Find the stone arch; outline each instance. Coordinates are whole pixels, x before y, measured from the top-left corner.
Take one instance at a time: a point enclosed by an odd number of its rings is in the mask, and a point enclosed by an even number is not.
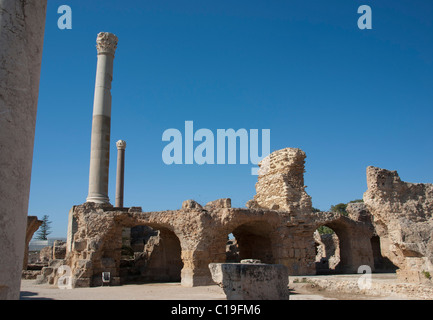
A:
[[[339,269],[340,263],[340,240],[337,234],[333,229],[323,225],[314,232],[315,258],[315,264],[316,274],[328,274],[337,273]]]
[[[351,243],[351,238],[353,235],[350,229],[343,223],[339,220],[336,220],[323,225],[333,230],[338,238],[339,258],[339,262],[335,269],[335,273],[357,273],[353,270],[352,255],[353,255]]]
[[[368,224],[364,222],[356,222],[345,216],[339,215],[322,222],[318,226],[326,226],[332,229],[338,237],[339,241],[340,258],[340,262],[335,271],[338,273],[357,273],[358,269],[361,265],[368,265],[374,272],[374,267],[373,254],[370,240],[372,235],[372,231]]]
[[[274,231],[272,227],[267,221],[257,220],[256,221],[248,222],[241,224],[234,228],[231,233],[232,233],[237,241],[239,252],[239,259],[256,259],[260,260],[264,263],[268,263],[270,264],[275,263],[275,256],[274,254],[272,236]]]
[[[182,249],[179,237],[172,228],[162,224],[153,223],[139,222],[130,228],[130,247],[133,252],[133,256],[129,259],[123,259],[120,267],[122,282],[137,283],[160,282],[181,282],[181,271],[184,264],[182,258]],[[142,244],[136,242],[136,236],[141,237]],[[122,239],[125,247],[125,238]]]

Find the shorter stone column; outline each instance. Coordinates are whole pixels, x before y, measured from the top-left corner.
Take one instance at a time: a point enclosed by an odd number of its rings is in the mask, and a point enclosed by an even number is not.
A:
[[[118,152],[117,161],[117,169],[116,184],[115,207],[123,207],[124,197],[124,174],[125,156],[126,142],[122,140],[120,140],[116,142]]]

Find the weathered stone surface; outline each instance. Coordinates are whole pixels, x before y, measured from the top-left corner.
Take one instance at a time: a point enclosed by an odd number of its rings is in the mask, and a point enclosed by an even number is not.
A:
[[[109,203],[108,192],[109,165],[110,155],[111,110],[112,106],[111,88],[113,77],[113,68],[115,52],[119,38],[113,34],[105,32],[98,33],[97,40],[96,40],[98,56],[94,96],[90,159],[89,182],[89,189],[87,202],[104,203]]]
[[[311,197],[304,191],[304,169],[306,154],[302,150],[293,148],[286,148],[272,153],[259,163],[259,176],[256,185],[256,193],[254,199],[260,208],[266,208],[276,210],[282,210],[291,213],[310,212],[312,209]]]
[[[316,273],[316,256],[314,240],[314,232],[320,225],[327,225],[335,231],[339,238],[341,257],[339,268],[341,272],[356,273],[360,265],[373,265],[373,261],[370,240],[373,232],[371,224],[328,212],[312,213],[311,198],[306,194],[303,182],[304,160],[305,154],[298,149],[285,149],[271,154],[270,168],[264,176],[259,178],[257,189],[257,198],[262,204],[256,208],[232,208],[229,199],[219,199],[203,207],[192,199],[183,202],[182,209],[157,212],[138,212],[125,208],[116,208],[107,204],[87,203],[73,207],[71,214],[77,230],[72,236],[71,243],[78,244],[65,258],[77,279],[86,278],[81,284],[99,285],[102,272],[111,272],[111,276],[121,281],[134,276],[145,281],[154,281],[156,277],[168,279],[180,279],[183,286],[207,285],[213,283],[208,265],[212,263],[223,263],[233,258],[237,262],[243,259],[256,259],[268,264],[280,264],[286,266],[290,275],[307,275]],[[122,235],[125,228],[135,228],[145,226],[152,228],[158,234],[145,238],[141,244],[131,244],[135,255],[127,261],[122,256]],[[234,255],[227,254],[227,236],[232,233],[236,240],[236,248],[232,247]],[[265,188],[265,183],[277,183],[278,188],[273,189],[275,196]],[[85,268],[78,263],[82,260],[91,260],[91,265]]]
[[[59,278],[65,274],[59,274],[59,268],[65,265],[65,260],[61,259],[51,259],[49,262],[47,267],[43,267],[39,275],[37,275],[36,279],[36,283],[39,284],[45,284],[56,285],[58,281]],[[51,248],[52,250],[52,247],[48,247],[46,248]],[[52,251],[51,249],[51,253],[52,255]]]
[[[207,203],[205,207],[216,208],[231,208],[231,199],[229,198],[222,198],[224,199],[220,199],[212,201],[208,203]]]
[[[247,208],[254,209],[259,209],[260,207],[257,202],[258,201],[253,200],[249,200],[248,202],[247,200],[246,206]]]
[[[381,242],[382,254],[388,258],[399,268],[397,272],[401,280],[419,283],[432,284],[431,276],[433,272],[433,184],[408,183],[401,180],[397,172],[374,167],[367,167],[367,181],[368,189],[364,195],[364,202],[374,218],[375,227]]]
[[[7,299],[19,299],[20,284],[23,265],[30,186],[38,97],[47,1],[46,0],[32,1],[0,0],[0,226],[0,255],[1,259],[0,268],[0,300]]]
[[[382,279],[375,280],[374,276],[369,286],[359,286],[359,275],[351,277],[343,278],[338,277],[334,278],[328,277],[308,277],[308,281],[305,277],[308,282],[326,291],[351,294],[364,294],[372,296],[380,296],[386,299],[388,298],[395,299],[394,297],[401,300],[401,295],[405,296],[406,299],[416,299],[433,300],[433,286],[404,282],[400,282],[396,280],[388,279],[385,281]],[[385,274],[389,276],[391,274]]]
[[[190,199],[191,200],[187,200],[182,203],[182,209],[200,209],[203,207],[200,204],[195,201]]]
[[[82,239],[79,239],[73,243],[73,247],[76,251],[80,252],[86,249],[87,245],[87,241]]]
[[[239,262],[242,264],[262,264],[261,260],[257,259],[243,259]]]
[[[316,270],[317,274],[325,274],[334,272],[339,270],[337,268],[340,261],[340,254],[339,241],[338,237],[335,233],[331,234],[320,234],[317,230],[314,234],[314,238],[317,246],[316,263]]]
[[[41,270],[23,270],[22,275],[22,279],[29,280],[33,280],[37,279],[37,275],[38,277],[41,273]]]
[[[349,216],[352,220],[357,221],[363,222],[372,223],[371,217],[371,213],[369,212],[367,207],[365,203],[361,202],[356,202],[358,203],[349,203],[346,208],[346,212],[347,211]]]
[[[64,259],[66,255],[66,242],[60,240],[56,240],[53,245],[53,255],[52,259]]]
[[[211,272],[213,281],[223,288],[228,300],[289,300],[288,279],[288,271],[286,267],[282,265],[273,265],[257,263],[232,263],[228,264],[222,263],[212,263],[208,265]]]
[[[117,157],[117,163],[116,186],[115,207],[123,207],[124,197],[124,176],[125,160],[125,156],[126,142],[122,140],[118,140],[116,144],[118,152]]]
[[[42,263],[48,263],[52,258],[53,247],[52,246],[48,246],[43,248],[42,248],[39,253],[39,261]]]
[[[29,243],[31,240],[34,234],[42,224],[44,222],[40,220],[35,216],[28,216],[27,219],[27,225],[25,241],[25,247],[23,265],[23,270],[27,269],[29,253],[28,251],[29,247]]]

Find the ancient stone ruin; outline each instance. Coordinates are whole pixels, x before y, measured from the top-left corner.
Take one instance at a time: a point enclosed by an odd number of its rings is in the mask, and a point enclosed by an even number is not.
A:
[[[157,212],[145,212],[139,207],[124,208],[114,207],[109,204],[88,202],[73,207],[70,212],[70,231],[64,263],[71,268],[75,287],[102,286],[102,272],[109,272],[112,285],[138,281],[180,281],[185,286],[209,285],[213,283],[209,267],[209,263],[223,263],[235,259],[258,259],[267,264],[280,264],[286,266],[290,275],[313,275],[317,273],[317,241],[317,231],[319,227],[325,225],[333,229],[339,240],[338,266],[334,272],[355,274],[361,265],[369,265],[374,271],[375,259],[371,241],[376,235],[369,213],[364,204],[355,206],[348,217],[333,212],[313,212],[310,196],[306,193],[303,178],[306,154],[301,150],[288,148],[273,153],[259,165],[261,170],[266,163],[266,172],[259,176],[254,199],[248,202],[248,208],[232,208],[230,199],[219,199],[203,206],[193,200],[187,200],[182,204],[181,209]],[[228,237],[231,233],[235,238],[227,251]],[[50,275],[56,277],[55,269]]]
[[[403,281],[432,284],[433,265],[433,184],[409,183],[401,181],[397,172],[373,167],[367,167],[367,181],[368,189],[364,195],[364,201],[369,211],[373,216],[375,229],[380,240],[381,253],[398,267],[397,274]]]
[[[286,267],[290,275],[307,275],[328,270],[341,273],[356,273],[360,265],[369,265],[373,271],[385,271],[395,268],[400,279],[408,282],[432,285],[433,263],[433,185],[402,182],[396,172],[372,167],[367,168],[367,190],[363,196],[364,203],[348,206],[349,216],[328,212],[313,212],[310,196],[306,193],[303,178],[306,154],[301,150],[289,148],[276,151],[262,161],[254,198],[248,202],[246,208],[232,208],[230,199],[220,199],[203,206],[192,200],[185,201],[180,209],[158,212],[144,212],[140,207],[122,208],[122,192],[116,195],[116,207],[110,204],[107,193],[110,143],[111,89],[114,55],[117,45],[117,37],[108,33],[100,33],[97,40],[98,62],[94,104],[88,202],[73,207],[69,213],[68,240],[66,246],[59,243],[45,251],[47,263],[38,281],[56,284],[61,276],[60,267],[65,265],[70,268],[74,287],[98,286],[102,284],[102,273],[109,272],[111,285],[134,281],[179,281],[187,287],[213,283],[209,267],[213,263],[235,262],[241,259],[258,259],[267,264],[278,264]],[[3,81],[0,87],[0,95],[8,108],[0,118],[1,160],[4,165],[0,167],[0,208],[3,226],[0,230],[2,266],[0,277],[0,299],[18,299],[22,267],[29,265],[24,250],[39,222],[37,218],[27,217],[38,94],[46,13],[46,0],[39,1],[21,1],[21,6],[12,1],[4,1],[1,23],[0,51],[0,75]],[[335,235],[320,235],[316,231],[321,225],[334,229]],[[231,233],[236,240],[226,241]],[[124,189],[121,182],[118,190]]]
[[[280,265],[289,276],[340,273],[356,274],[360,267],[368,266],[371,271],[386,272],[397,270],[398,277],[405,281],[432,285],[433,219],[432,220],[433,186],[426,184],[414,184],[402,182],[396,172],[371,167],[367,169],[367,189],[363,202],[350,204],[347,208],[348,216],[333,212],[315,212],[304,184],[306,152],[296,148],[287,148],[273,152],[259,163],[259,174],[254,198],[248,201],[245,208],[232,208],[230,198],[220,199],[202,205],[191,199],[179,204],[180,209],[146,213],[141,207],[123,207],[123,174],[125,141],[118,142],[118,176],[115,206],[111,205],[108,196],[108,170],[110,133],[111,85],[114,56],[118,37],[107,33],[100,33],[97,40],[98,58],[97,83],[95,91],[88,201],[73,207],[69,213],[68,235],[64,257],[60,257],[51,249],[53,256],[38,278],[38,282],[56,284],[67,266],[73,287],[101,286],[105,281],[114,286],[129,283],[160,281],[180,281],[182,285],[188,287],[214,284],[210,269],[247,259],[259,260],[265,265]],[[324,226],[333,230],[333,234],[320,234],[317,230]]]

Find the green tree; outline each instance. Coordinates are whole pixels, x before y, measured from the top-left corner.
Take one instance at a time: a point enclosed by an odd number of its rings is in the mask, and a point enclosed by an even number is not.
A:
[[[345,216],[349,215],[348,214],[346,210],[348,204],[340,203],[336,205],[331,205],[330,211],[332,212],[339,213]]]
[[[346,203],[340,203],[336,205],[331,205],[331,207],[330,211],[333,212],[339,213],[345,216],[348,216],[348,212],[346,211],[348,203],[354,203],[363,202],[363,200],[361,199],[355,199],[357,200],[353,200],[345,204]]]
[[[317,230],[318,231],[320,235],[325,234],[334,234],[334,230],[332,230],[332,229],[328,227],[323,225],[324,226],[320,226]]]
[[[49,221],[49,217],[48,215],[44,215],[42,219],[43,222],[38,231],[36,235],[36,239],[39,240],[47,240],[48,235],[51,234],[51,221]]]
[[[363,199],[358,199],[354,200],[349,202],[350,203],[357,203],[364,202]]]

